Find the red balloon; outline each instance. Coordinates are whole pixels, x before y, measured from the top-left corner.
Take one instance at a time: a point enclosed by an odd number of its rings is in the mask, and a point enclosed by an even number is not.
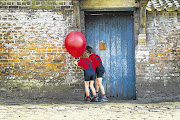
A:
[[[86,39],[82,33],[77,31],[73,31],[71,32],[66,36],[65,41],[65,46],[69,54],[70,54],[74,57],[77,58],[81,56],[84,52],[86,48]]]

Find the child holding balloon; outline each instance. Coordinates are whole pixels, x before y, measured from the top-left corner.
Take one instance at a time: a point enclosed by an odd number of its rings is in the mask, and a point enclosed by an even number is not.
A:
[[[89,53],[86,49],[83,54],[79,60],[80,61],[74,61],[75,64],[82,67],[84,72],[84,76],[85,92],[86,96],[85,101],[96,102],[98,102],[98,98],[96,96],[96,92],[94,87],[95,73],[95,67],[93,63],[89,58]],[[94,98],[90,99],[89,88],[91,89],[93,96],[93,97]]]
[[[102,78],[105,71],[104,66],[103,68],[101,57],[100,59],[99,55],[94,54],[93,51],[92,47],[91,46],[87,46],[86,49],[90,54],[89,58],[91,59],[95,66],[96,70],[95,69],[96,74],[95,87],[96,92],[96,96],[98,96],[98,94],[99,88],[100,88],[102,95],[103,95],[101,100],[99,101],[102,102],[108,101],[107,97],[106,97],[104,88],[102,84]]]

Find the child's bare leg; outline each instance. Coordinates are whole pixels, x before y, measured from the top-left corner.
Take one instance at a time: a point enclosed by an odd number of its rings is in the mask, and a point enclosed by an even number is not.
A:
[[[85,87],[85,91],[86,97],[89,96],[89,81],[84,81]]]
[[[101,91],[102,95],[105,95],[105,91],[103,86],[102,83],[102,78],[96,78],[98,85]]]
[[[98,81],[96,77],[95,84],[95,88],[97,94],[99,90]]]
[[[94,80],[90,80],[90,86],[92,93],[94,97],[96,96],[96,92],[94,86]]]
[[[100,102],[107,101],[108,101],[106,96],[105,93],[104,86],[103,88],[102,82],[102,78],[97,78],[98,82],[98,85],[101,91],[102,95],[103,95],[101,100],[100,101]]]

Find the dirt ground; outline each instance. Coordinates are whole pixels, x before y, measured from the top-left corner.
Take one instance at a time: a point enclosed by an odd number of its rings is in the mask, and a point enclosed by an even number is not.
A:
[[[0,120],[180,120],[180,101],[175,101],[173,102],[168,100],[166,101],[148,101],[144,99],[145,100],[123,100],[119,101],[115,100],[109,100],[109,102],[99,103],[101,102],[93,103],[95,102],[90,103],[86,103],[83,101],[76,101],[72,102],[72,101],[64,103],[47,103],[15,104],[5,103],[7,104],[1,103],[0,106]]]

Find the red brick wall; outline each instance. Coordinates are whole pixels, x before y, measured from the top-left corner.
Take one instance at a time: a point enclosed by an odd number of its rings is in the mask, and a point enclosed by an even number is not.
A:
[[[18,12],[14,13],[10,12],[5,12],[1,11],[1,19],[0,28],[1,32],[0,37],[0,41],[1,45],[0,50],[1,57],[0,58],[0,64],[2,72],[1,73],[1,79],[23,79],[21,80],[34,79],[43,80],[50,79],[51,76],[55,80],[59,80],[65,76],[67,71],[66,62],[67,64],[67,54],[66,50],[64,46],[64,38],[68,31],[70,31],[68,24],[74,22],[64,19],[63,13],[61,14],[54,12],[29,12],[31,13],[23,12]],[[66,17],[71,18],[72,15]],[[6,77],[11,76],[8,78]]]
[[[1,95],[8,96],[4,94],[10,92],[8,91],[31,90],[28,92],[29,96],[32,91],[36,89],[37,90],[42,89],[46,91],[56,89],[53,91],[58,91],[65,90],[65,92],[62,92],[63,96],[68,96],[74,94],[76,90],[82,90],[83,78],[83,73],[81,69],[73,64],[73,58],[67,52],[64,45],[64,40],[67,34],[75,29],[74,20],[73,6],[71,0],[61,0],[53,1],[55,0],[35,1],[34,0],[28,1],[17,1],[13,0],[9,1],[5,0],[0,2],[0,91]],[[73,88],[70,95],[66,93],[70,88]],[[56,98],[61,96],[58,92],[59,96],[55,94]],[[38,95],[34,95],[34,97],[38,97]],[[79,97],[78,95],[73,97]]]

